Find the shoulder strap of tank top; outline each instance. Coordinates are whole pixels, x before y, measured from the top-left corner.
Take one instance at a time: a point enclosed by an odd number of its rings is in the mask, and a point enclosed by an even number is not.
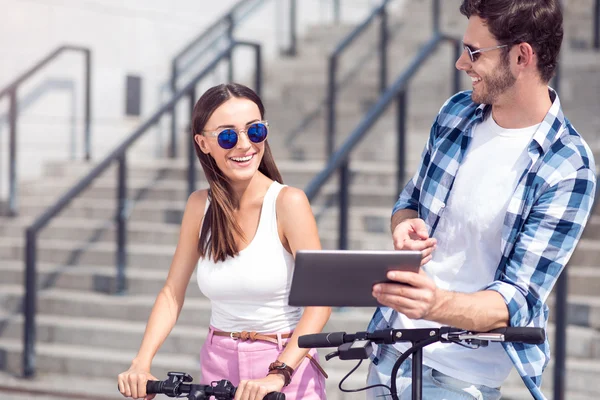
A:
[[[264,198],[263,203],[262,213],[264,213],[264,219],[261,214],[261,223],[263,223],[264,227],[269,229],[271,233],[277,233],[277,222],[276,203],[278,196],[281,191],[285,186],[278,182],[274,181],[269,188]]]

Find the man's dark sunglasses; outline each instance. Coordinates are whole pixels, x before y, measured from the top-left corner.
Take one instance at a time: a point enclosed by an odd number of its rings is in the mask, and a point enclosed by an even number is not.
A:
[[[505,47],[509,47],[508,46],[507,44],[491,47],[474,50],[472,50],[470,46],[463,43],[463,50],[467,52],[470,58],[471,62],[476,62],[478,59],[481,53],[501,48]]]

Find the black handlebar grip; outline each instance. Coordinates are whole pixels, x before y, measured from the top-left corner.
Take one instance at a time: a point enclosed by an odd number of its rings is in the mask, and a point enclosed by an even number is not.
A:
[[[526,327],[506,327],[500,328],[491,332],[504,334],[504,342],[518,342],[530,344],[544,344],[546,336],[544,328]]]
[[[264,400],[285,400],[286,397],[284,393],[278,392],[270,392],[272,393],[268,393],[263,399]]]
[[[301,348],[312,348],[333,347],[337,347],[345,342],[344,338],[347,334],[344,332],[332,332],[330,333],[323,333],[303,335],[298,338],[298,346]]]
[[[164,382],[162,381],[148,380],[146,386],[146,393],[149,394],[158,394],[162,393]]]

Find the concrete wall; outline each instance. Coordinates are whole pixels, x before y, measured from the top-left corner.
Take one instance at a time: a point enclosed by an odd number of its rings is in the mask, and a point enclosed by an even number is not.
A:
[[[171,59],[190,41],[235,4],[237,0],[4,0],[0,0],[0,86],[1,89],[59,45],[70,44],[89,47],[92,51],[92,157],[97,161],[126,137],[169,96],[168,85]],[[18,93],[19,115],[17,149],[19,180],[30,180],[40,176],[45,160],[81,158],[83,154],[83,129],[84,67],[82,54],[65,53],[20,87]],[[288,45],[288,0],[271,0],[248,16],[235,32],[237,38],[262,42],[266,61]],[[298,27],[300,35],[313,24],[332,22],[332,0],[298,0]],[[159,126],[143,138],[132,153],[133,157],[147,158],[165,154],[169,120],[164,117]],[[7,197],[8,127],[7,121],[8,101],[6,97],[0,100],[0,201]],[[125,84],[127,75],[138,75],[142,81],[141,117],[125,116]],[[360,21],[378,0],[342,0],[342,22]],[[235,57],[236,80],[244,80],[252,68],[250,51],[238,51]],[[204,60],[208,60],[215,51],[195,55],[185,66],[182,81],[198,72]],[[226,79],[226,69],[222,68],[198,86],[198,95],[206,88]],[[188,105],[180,104],[179,113],[183,116]]]

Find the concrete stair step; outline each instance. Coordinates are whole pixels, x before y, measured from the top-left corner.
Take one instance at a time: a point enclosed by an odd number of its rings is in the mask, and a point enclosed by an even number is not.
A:
[[[137,351],[112,350],[87,346],[81,346],[51,343],[38,343],[36,347],[36,369],[41,372],[51,372],[56,374],[73,375],[80,374],[90,378],[95,377],[116,378],[118,374],[126,370]],[[152,373],[156,376],[167,376],[168,371],[179,370],[184,370],[195,376],[199,376],[199,358],[196,349],[179,354],[167,354],[159,351],[153,362]],[[0,338],[0,346],[6,357],[5,371],[12,373],[20,373],[22,364],[21,356],[22,348],[22,343],[17,340]]]
[[[568,280],[569,294],[594,297],[600,295],[600,272],[597,267],[592,267],[580,266],[570,263],[565,271],[568,275]]]
[[[569,324],[585,327],[589,327],[598,330],[600,329],[600,296],[573,295],[569,295],[567,299],[567,320]],[[549,307],[553,309],[554,300],[551,296],[548,301]],[[550,321],[554,321],[555,313],[550,313]]]
[[[116,243],[106,242],[95,242],[91,243],[85,240],[71,241],[46,239],[37,241],[37,262],[43,262],[70,265],[76,264],[89,265],[109,265],[115,263]],[[137,265],[152,269],[167,270],[171,262],[175,247],[166,245],[128,244],[127,249],[127,261],[129,265]],[[0,258],[7,260],[23,261],[25,256],[25,247],[24,238],[4,238],[0,244]]]
[[[49,263],[38,263],[37,268],[37,280],[39,287],[95,292],[106,294],[114,294],[117,290],[117,271],[115,265],[97,266],[74,265],[70,266],[60,265]],[[157,295],[165,283],[168,270],[155,270],[130,265],[126,268],[125,273],[127,285],[126,294],[131,295]],[[24,263],[17,261],[4,261],[0,267],[0,273],[3,278],[1,283],[9,285],[24,285]],[[186,295],[187,298],[204,298],[197,285],[195,273],[191,278]]]
[[[596,241],[600,240],[600,217],[598,209],[596,209],[594,215],[593,213],[591,217],[586,226],[582,236],[583,238],[591,240],[596,240]]]
[[[99,400],[122,400],[123,396],[116,390],[116,379],[94,378],[78,374],[64,375],[53,373],[38,373],[34,378],[23,378],[18,374],[10,374],[6,372],[0,371],[0,397],[4,400],[28,400],[33,398],[37,400],[56,400],[68,398],[73,399],[78,397],[85,398],[95,397]],[[163,400],[167,397],[157,396],[156,400]]]
[[[144,192],[140,199],[166,201],[184,201],[188,198],[186,185],[181,182],[169,181],[160,181],[148,187],[144,181],[130,181],[128,183],[128,199],[137,199],[137,193]],[[377,207],[384,206],[393,206],[397,195],[395,187],[382,187],[376,184],[353,186],[349,189],[353,205],[368,205]],[[81,198],[103,199],[112,200],[116,199],[116,182],[99,181],[80,195]],[[62,193],[70,186],[57,180],[52,182],[46,181],[31,190],[24,196],[37,196],[42,194],[51,198],[56,194]],[[338,185],[328,182],[321,191],[322,195],[334,194],[338,192]],[[315,199],[312,205],[319,205],[319,200]]]
[[[151,162],[132,162],[128,168],[129,178],[134,181],[142,181],[160,173],[162,180],[179,183],[184,186],[187,181],[187,162],[183,160],[156,159]],[[276,162],[286,184],[298,187],[302,187],[323,170],[326,164],[322,158],[313,160],[299,161],[282,160]],[[351,162],[350,167],[353,174],[353,183],[365,183],[388,184],[395,176],[395,169],[387,162],[356,159]],[[81,162],[55,162],[48,165],[46,175],[49,181],[56,181],[59,177],[68,180],[82,176],[91,169],[88,164]],[[108,184],[115,184],[116,179],[112,171],[97,180]],[[421,149],[427,138],[429,133],[423,132],[414,140]],[[197,183],[206,186],[202,169],[197,165],[198,179]],[[379,148],[385,146],[388,142],[382,142],[378,139],[374,145]],[[415,160],[420,159],[416,155]]]
[[[45,343],[71,344],[81,346],[91,346],[97,348],[131,350],[139,347],[146,327],[146,321],[123,321],[114,319],[83,317],[75,317],[62,314],[41,314],[36,317],[37,332],[36,337],[38,342]],[[162,353],[183,353],[188,349],[200,349],[208,333],[209,319],[190,325],[185,325],[178,322],[161,348]],[[334,311],[324,331],[365,331],[373,310],[345,309],[345,311]],[[0,321],[2,326],[1,338],[21,340],[23,332],[23,315],[4,316]]]
[[[58,218],[40,232],[40,240],[73,240],[77,241],[86,240],[97,242],[115,242],[117,234],[117,225],[110,216],[114,214],[114,203],[112,209],[108,208],[103,209],[106,213],[105,219],[74,219]],[[179,235],[179,226],[174,224],[157,223],[153,222],[131,221],[127,227],[127,243],[165,245],[176,246]],[[33,222],[32,218],[8,221],[0,226],[0,236],[14,238],[23,238],[26,227]]]
[[[99,293],[62,289],[48,289],[39,291],[37,309],[38,314],[62,315],[73,318],[87,318],[110,319],[115,321],[146,322],[149,316],[158,293],[139,295],[111,295]],[[199,296],[186,298],[185,305],[179,317],[178,324],[189,325],[207,324],[210,319],[210,302],[206,299]],[[0,307],[4,308],[6,314],[11,315],[20,309],[24,291],[21,285],[2,285],[0,287]]]
[[[151,179],[159,175],[161,180],[187,180],[187,171],[188,167],[187,160],[182,158],[173,159],[167,158],[158,158],[149,160],[136,160],[128,163],[128,178],[135,181],[140,180]],[[44,176],[50,179],[55,179],[61,177],[74,182],[82,177],[92,169],[95,165],[80,161],[54,161],[46,164]],[[289,160],[281,160],[276,163],[281,175],[290,180],[296,180],[303,181],[312,177],[322,169],[324,165],[324,161],[300,162]],[[116,165],[108,168],[105,174],[97,180],[114,181],[117,170]],[[365,165],[365,168],[369,168],[372,163],[357,163],[357,165]],[[202,172],[201,166],[197,165],[197,171]]]
[[[570,264],[587,266],[596,264],[600,253],[600,241],[593,240],[589,239],[581,239],[578,244],[576,249],[573,254],[570,260]]]
[[[180,224],[183,211],[185,207],[185,200],[175,201],[145,200],[141,200],[133,203],[129,217],[130,225],[139,222],[169,224]],[[75,198],[63,211],[60,216],[46,228],[42,232],[55,224],[59,224],[59,221],[73,219],[108,220],[114,218],[116,207],[115,201],[110,200],[79,198]],[[33,196],[20,199],[19,208],[20,218],[16,221],[23,226],[29,223],[47,209],[54,198],[48,197],[38,197]]]
[[[121,350],[125,351],[139,348],[146,326],[146,322],[137,321],[133,322],[110,319],[65,316],[58,314],[41,314],[36,317],[36,343],[70,345],[109,350]],[[208,320],[201,326],[188,326],[177,324],[161,347],[161,353],[168,354],[182,354],[191,349],[199,349],[206,338],[208,331]],[[7,322],[2,332],[2,339],[22,340],[23,330],[23,319],[20,315],[12,318]]]

